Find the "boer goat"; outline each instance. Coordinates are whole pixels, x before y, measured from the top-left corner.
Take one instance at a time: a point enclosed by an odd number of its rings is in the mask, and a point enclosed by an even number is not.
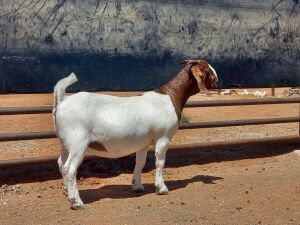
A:
[[[158,194],[168,194],[168,189],[164,183],[163,174],[163,170],[165,162],[166,152],[173,137],[178,128],[181,113],[186,102],[189,97],[199,92],[209,94],[208,89],[217,87],[218,83],[218,78],[214,69],[205,60],[188,60],[181,62],[185,66],[174,78],[162,86],[153,91],[147,92],[139,96],[127,97],[118,97],[101,94],[82,92],[67,96],[65,92],[67,87],[77,81],[77,79],[74,73],[59,81],[56,85],[54,89],[55,104],[53,110],[53,116],[57,134],[61,143],[61,155],[58,160],[59,168],[63,178],[64,188],[71,203],[71,208],[76,209],[84,207],[77,188],[76,177],[77,169],[84,157],[87,151],[98,156],[109,158],[116,158],[128,155],[136,152],[136,163],[132,179],[133,191],[143,191],[144,188],[141,182],[141,173],[146,161],[147,147],[152,144],[155,148],[156,164],[155,186]]]

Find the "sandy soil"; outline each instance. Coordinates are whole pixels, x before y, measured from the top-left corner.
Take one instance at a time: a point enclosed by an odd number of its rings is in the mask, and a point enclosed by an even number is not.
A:
[[[300,178],[300,158],[294,152],[300,145],[266,145],[253,147],[213,149],[189,152],[168,152],[165,174],[166,183],[170,190],[170,194],[166,196],[156,196],[153,184],[155,171],[153,153],[149,153],[147,162],[143,175],[146,191],[140,194],[132,193],[130,183],[135,159],[131,156],[114,160],[101,159],[83,162],[78,174],[80,194],[85,204],[85,210],[74,211],[69,208],[69,203],[61,191],[61,178],[56,165],[29,167],[21,169],[0,169],[0,224],[225,224],[281,224],[300,224]],[[205,142],[221,140],[298,134],[298,123],[285,124],[186,130],[179,131],[174,138],[173,144]],[[299,104],[280,105],[201,108],[185,109],[184,113],[192,121],[200,121],[296,116],[299,112]],[[57,139],[8,142],[0,143],[0,160],[24,157],[34,157],[60,154]],[[0,116],[0,133],[53,130],[51,114],[36,115]],[[39,106],[52,104],[52,96],[48,94],[33,95],[0,95],[0,107],[13,106]],[[230,99],[239,98],[241,96],[217,96],[209,97],[197,95],[190,100]],[[276,89],[276,95],[282,93],[282,89]],[[113,93],[119,95],[124,95],[124,93]]]

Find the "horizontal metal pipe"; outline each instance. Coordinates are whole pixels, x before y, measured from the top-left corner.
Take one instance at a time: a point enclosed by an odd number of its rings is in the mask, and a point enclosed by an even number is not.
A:
[[[242,120],[220,121],[197,122],[189,123],[181,123],[179,129],[188,129],[205,128],[224,127],[233,126],[256,125],[266,124],[283,123],[299,122],[300,118],[298,117],[286,117],[284,118],[274,118],[258,119]],[[45,131],[41,132],[37,132],[21,133],[16,133],[0,134],[0,142],[9,141],[29,140],[36,139],[44,139],[55,138],[57,137],[55,132],[53,131]]]
[[[271,98],[251,99],[247,99],[227,100],[223,100],[203,101],[188,101],[184,108],[201,107],[206,107],[225,106],[232,106],[249,105],[253,105],[272,104],[283,104],[296,103],[300,103],[300,98],[298,97],[294,97],[290,98]]]
[[[264,138],[252,139],[246,139],[231,141],[220,141],[208,143],[200,143],[192,144],[178,145],[170,146],[169,150],[174,151],[180,151],[187,150],[194,151],[202,149],[213,148],[226,147],[245,146],[263,144],[287,143],[299,143],[300,139],[300,135],[295,135],[291,136],[271,137]],[[49,164],[55,163],[59,156],[49,156],[47,157],[25,158],[21,159],[5,160],[0,160],[0,169],[7,168],[18,167],[38,165]],[[100,158],[93,155],[86,155],[85,160],[95,159]],[[148,150],[154,150],[153,148]]]
[[[0,115],[10,115],[27,114],[34,114],[51,113],[52,111],[52,106],[42,106],[38,107],[1,107],[0,110]]]
[[[186,108],[197,107],[203,107],[224,106],[228,106],[249,105],[274,104],[276,104],[300,103],[300,98],[298,97],[295,97],[291,98],[276,98],[254,99],[246,99],[228,100],[224,100],[202,101],[189,101],[185,106]],[[32,114],[51,113],[52,111],[52,106],[44,106],[40,107],[1,107],[0,110],[0,115],[7,115],[28,114]]]
[[[235,126],[254,125],[269,124],[282,123],[286,123],[299,122],[300,118],[298,117],[286,117],[282,118],[275,118],[257,119],[239,120],[219,121],[198,122],[186,123],[181,123],[179,129],[187,129],[206,128],[222,127]]]
[[[42,132],[34,132],[18,133],[14,133],[0,134],[0,142],[7,141],[14,141],[25,140],[40,139],[44,139],[55,138],[57,137],[55,132],[53,131],[44,131]]]
[[[269,137],[262,138],[246,139],[237,140],[231,141],[220,141],[205,143],[199,143],[182,145],[178,145],[170,146],[169,150],[175,151],[179,151],[184,149],[189,150],[194,150],[212,148],[232,147],[245,146],[256,145],[263,144],[294,143],[299,143],[300,139],[300,135],[291,135],[289,136]]]

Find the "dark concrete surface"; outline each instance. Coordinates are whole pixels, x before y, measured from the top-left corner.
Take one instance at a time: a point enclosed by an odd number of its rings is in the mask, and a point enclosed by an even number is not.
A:
[[[293,86],[300,85],[300,5],[298,0],[280,0],[276,1],[264,0],[211,0],[138,1],[70,0],[1,0],[0,8],[0,93],[25,92],[51,92],[56,81],[74,71],[80,81],[72,87],[72,91],[83,90],[95,91],[100,90],[149,90],[158,86],[170,79],[181,67],[175,63],[183,59],[205,59],[215,67],[222,82],[222,87],[252,87]]]

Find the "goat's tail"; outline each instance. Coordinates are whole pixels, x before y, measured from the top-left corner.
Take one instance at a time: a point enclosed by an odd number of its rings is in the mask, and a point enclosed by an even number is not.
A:
[[[54,88],[54,104],[53,109],[55,110],[58,104],[63,101],[66,95],[66,91],[65,93],[66,88],[77,81],[77,79],[76,75],[72,72],[69,76],[58,81]]]

